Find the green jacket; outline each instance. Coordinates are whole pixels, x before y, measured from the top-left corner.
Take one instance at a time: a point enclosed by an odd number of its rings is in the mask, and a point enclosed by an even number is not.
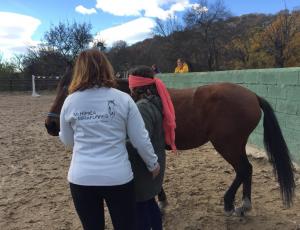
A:
[[[162,185],[164,176],[165,168],[165,146],[163,125],[162,108],[162,104],[160,98],[157,96],[151,96],[146,99],[142,99],[137,102],[137,105],[142,116],[152,144],[155,152],[158,157],[158,161],[160,165],[160,174],[153,180],[152,175],[147,169],[145,164],[141,158],[138,154],[136,149],[127,141],[127,148],[134,175],[136,198],[136,202],[145,201],[150,199],[156,196],[160,192]]]

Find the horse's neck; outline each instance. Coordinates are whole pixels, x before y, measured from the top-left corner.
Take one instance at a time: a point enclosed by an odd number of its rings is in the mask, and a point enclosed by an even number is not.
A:
[[[128,81],[127,79],[117,79],[117,89],[121,90],[123,92],[130,94],[130,91]]]
[[[50,107],[50,112],[51,112],[55,113],[60,114],[61,109],[64,102],[67,96],[67,90],[62,87],[57,90],[57,95],[53,103],[51,109]]]

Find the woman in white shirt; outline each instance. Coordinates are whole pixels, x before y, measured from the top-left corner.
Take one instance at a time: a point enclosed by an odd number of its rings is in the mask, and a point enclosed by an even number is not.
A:
[[[104,214],[103,201],[105,200],[109,210],[114,228],[127,230],[135,228],[135,199],[133,181],[133,174],[125,144],[127,135],[154,177],[159,174],[160,168],[142,118],[136,105],[129,95],[114,88],[115,82],[112,66],[103,53],[95,49],[82,51],[76,61],[72,81],[69,87],[69,95],[66,99],[62,108],[60,118],[60,139],[67,146],[73,147],[73,153],[68,175],[68,179],[74,204],[84,229],[104,229]]]

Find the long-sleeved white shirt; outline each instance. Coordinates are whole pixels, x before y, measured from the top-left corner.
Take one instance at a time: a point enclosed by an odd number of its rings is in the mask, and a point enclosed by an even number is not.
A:
[[[155,154],[142,118],[135,103],[129,95],[113,88],[102,88],[94,88],[76,92],[68,96],[65,101],[62,108],[60,118],[60,131],[59,136],[62,142],[67,146],[73,147],[73,153],[68,175],[68,181],[72,183],[80,185],[99,186],[123,185],[133,179],[133,175],[127,152],[125,143],[127,135],[133,145],[138,151],[150,172],[157,166],[157,156]]]

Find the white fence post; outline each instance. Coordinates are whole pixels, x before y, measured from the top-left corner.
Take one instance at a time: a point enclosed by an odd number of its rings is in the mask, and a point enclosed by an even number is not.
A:
[[[41,95],[37,94],[35,86],[35,77],[36,76],[32,75],[32,95],[33,97],[37,97]]]

